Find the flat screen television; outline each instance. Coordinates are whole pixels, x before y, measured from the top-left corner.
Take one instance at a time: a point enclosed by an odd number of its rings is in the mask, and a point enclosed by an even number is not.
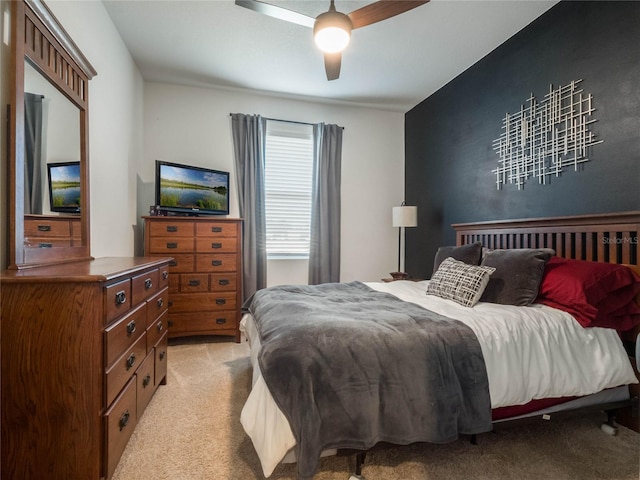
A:
[[[70,213],[80,213],[81,206],[80,169],[80,162],[47,163],[50,209],[53,212]]]
[[[181,215],[227,215],[229,211],[229,172],[199,167],[184,165],[156,160],[156,181],[155,185],[156,207],[162,212],[168,212]]]

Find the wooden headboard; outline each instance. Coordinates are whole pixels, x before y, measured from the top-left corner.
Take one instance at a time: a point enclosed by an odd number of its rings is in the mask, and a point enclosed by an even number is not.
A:
[[[452,226],[456,232],[456,245],[463,245],[479,242],[486,248],[553,248],[560,257],[626,265],[640,275],[639,239],[640,235],[640,211],[628,212],[515,220],[453,224]],[[626,332],[622,337],[633,341],[640,332],[640,325],[630,332]],[[640,305],[640,293],[635,301]]]
[[[454,224],[452,226],[456,232],[456,245],[462,245],[479,242],[486,248],[553,248],[560,257],[640,266],[639,249],[640,221],[640,210],[630,212],[526,219]]]

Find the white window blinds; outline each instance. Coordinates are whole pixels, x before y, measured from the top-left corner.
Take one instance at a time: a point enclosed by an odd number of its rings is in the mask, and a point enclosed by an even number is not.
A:
[[[310,237],[311,199],[313,156],[313,126],[272,120],[267,120],[267,126],[265,156],[265,197],[267,258],[308,258]]]

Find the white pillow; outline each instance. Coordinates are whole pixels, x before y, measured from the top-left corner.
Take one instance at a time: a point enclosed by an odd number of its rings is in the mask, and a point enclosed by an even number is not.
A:
[[[448,256],[439,266],[437,270],[433,275],[427,286],[426,294],[433,295],[442,298],[452,300],[464,306],[472,307],[478,302],[486,287],[490,276],[496,269],[492,267],[470,265]]]

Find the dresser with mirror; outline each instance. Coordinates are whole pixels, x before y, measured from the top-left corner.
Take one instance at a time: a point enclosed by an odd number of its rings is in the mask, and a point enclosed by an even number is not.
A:
[[[0,273],[0,365],[1,479],[110,479],[134,428],[159,385],[167,383],[167,313],[170,258],[127,257],[93,258],[90,251],[89,112],[89,82],[97,73],[57,19],[41,0],[10,1],[11,91],[8,127],[8,183],[7,268]]]

